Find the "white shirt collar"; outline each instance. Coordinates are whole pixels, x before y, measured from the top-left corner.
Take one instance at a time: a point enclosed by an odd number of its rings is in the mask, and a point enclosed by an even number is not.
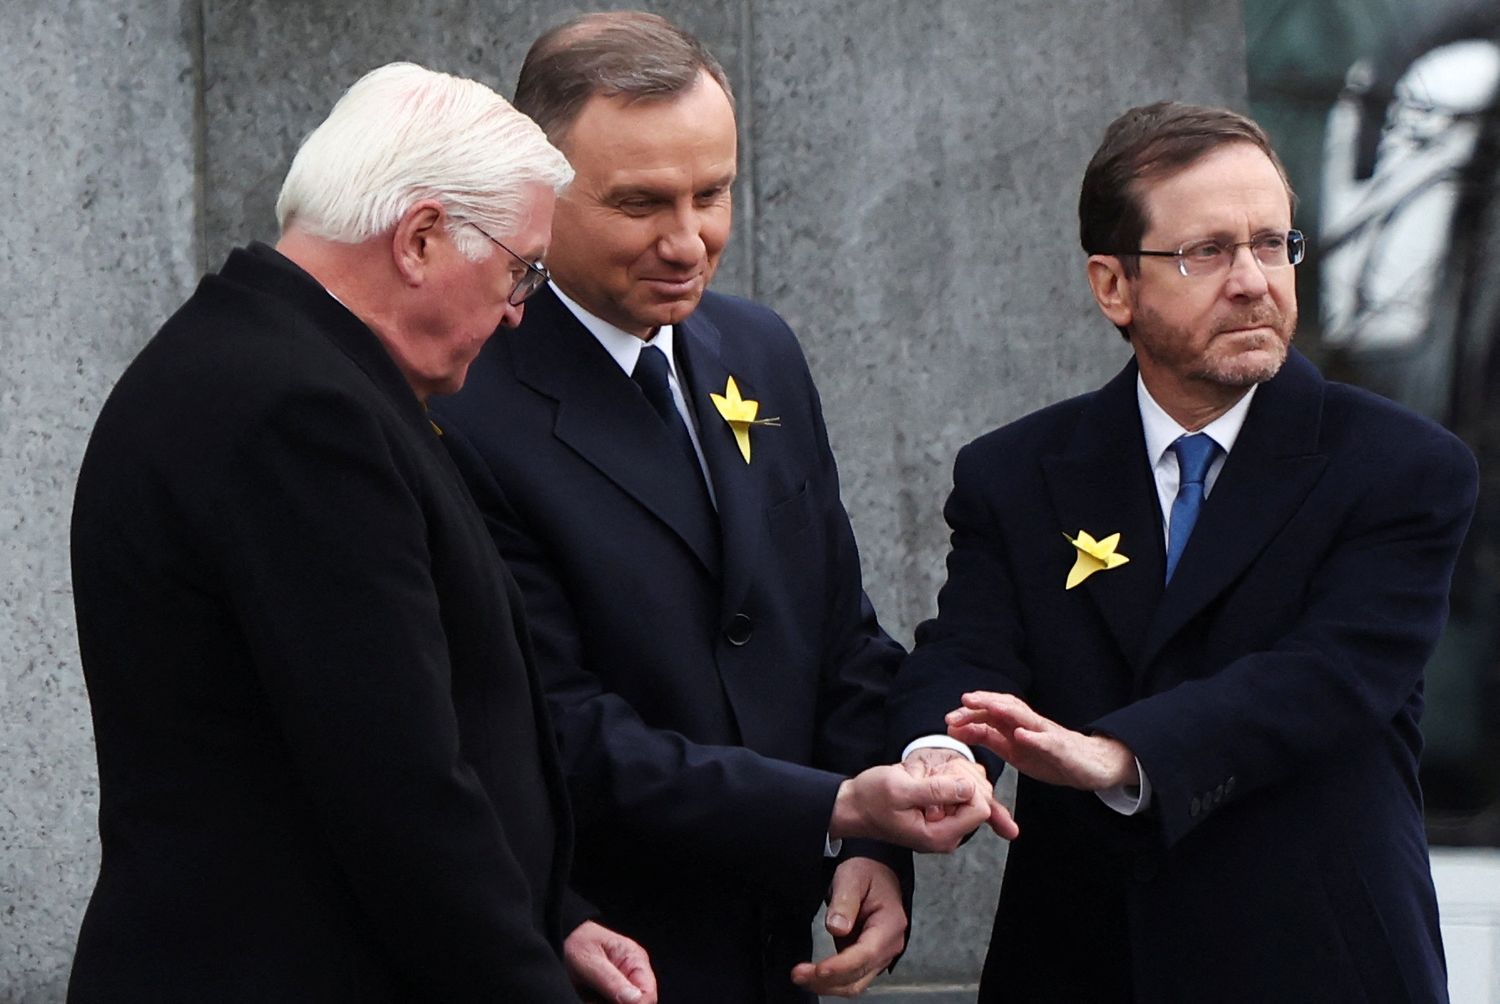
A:
[[[1154,467],[1159,463],[1174,441],[1189,432],[1164,411],[1151,395],[1138,372],[1137,381],[1137,402],[1142,421],[1149,464]],[[1230,409],[1199,431],[1206,433],[1218,444],[1226,455],[1231,451],[1243,425],[1258,385],[1253,385]]]
[[[665,354],[673,380],[677,379],[673,349],[673,325],[661,325],[649,340],[645,341],[592,314],[563,292],[554,282],[549,286],[554,293],[596,339],[627,375],[632,375],[643,345],[655,345]]]

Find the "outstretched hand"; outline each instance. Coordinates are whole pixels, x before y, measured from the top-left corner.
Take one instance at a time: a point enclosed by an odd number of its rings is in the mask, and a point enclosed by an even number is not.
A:
[[[986,692],[973,692],[962,695],[962,706],[946,715],[949,735],[967,744],[983,746],[1001,757],[1023,774],[1041,782],[1091,791],[1140,783],[1134,753],[1120,741],[1105,735],[1090,735],[1070,730],[1038,714],[1016,695]]]

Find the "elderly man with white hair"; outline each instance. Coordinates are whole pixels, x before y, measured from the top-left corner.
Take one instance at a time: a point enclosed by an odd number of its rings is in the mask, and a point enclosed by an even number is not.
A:
[[[517,324],[526,298],[543,283],[554,200],[573,172],[537,127],[484,85],[396,63],[357,81],[298,152],[279,198],[280,242],[235,250],[131,363],[101,412],[76,486],[72,559],[81,652],[93,710],[100,773],[102,870],[82,927],[69,992],[70,1001],[575,1001],[581,991],[620,1002],[655,1001],[655,980],[641,947],[587,919],[587,907],[567,895],[572,827],[550,723],[537,685],[519,594],[424,410],[428,395],[458,389],[477,350],[497,327]]]

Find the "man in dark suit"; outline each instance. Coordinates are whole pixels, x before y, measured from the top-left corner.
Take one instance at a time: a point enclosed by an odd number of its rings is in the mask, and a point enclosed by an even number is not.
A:
[[[457,389],[474,354],[497,326],[519,322],[524,298],[541,285],[555,195],[572,173],[534,124],[481,84],[394,63],[359,80],[299,150],[279,199],[280,243],[234,251],[130,365],[99,415],[76,488],[72,554],[80,646],[93,709],[101,783],[102,872],[82,926],[68,997],[73,1001],[577,1001],[574,983],[621,1002],[655,1000],[649,965],[638,945],[599,926],[564,897],[570,862],[570,816],[554,740],[532,662],[519,595],[424,410],[428,396]]]
[[[439,423],[523,592],[578,814],[578,886],[610,923],[646,945],[668,1001],[791,1001],[860,990],[901,951],[907,922],[898,875],[906,855],[851,838],[887,837],[930,849],[950,848],[988,813],[988,789],[971,778],[922,780],[888,764],[861,774],[883,751],[883,698],[902,651],[880,629],[867,599],[815,388],[795,338],[781,319],[762,306],[705,292],[728,236],[737,151],[733,105],[723,71],[697,40],[657,16],[626,12],[585,17],[547,33],[534,44],[522,70],[515,100],[567,154],[578,175],[559,200],[551,258],[553,286],[537,295],[520,327],[497,336],[477,360],[463,394],[438,403]],[[809,925],[825,891],[831,896],[825,923],[843,950],[812,965]],[[925,821],[923,804],[962,802],[955,817]]]
[[[989,749],[1018,769],[1017,839],[1010,851],[980,996],[985,1001],[1432,1001],[1446,999],[1444,964],[1417,782],[1423,668],[1445,619],[1450,574],[1476,498],[1476,467],[1467,449],[1445,430],[1372,394],[1326,381],[1289,346],[1296,320],[1292,267],[1303,254],[1286,177],[1262,130],[1234,112],[1166,103],[1130,110],[1110,127],[1085,176],[1079,213],[1090,286],[1101,311],[1128,339],[1135,359],[1102,389],[1039,411],[969,444],[960,454],[946,511],[953,543],[936,619],[923,624],[892,699],[893,739],[901,744],[948,724],[951,737]],[[963,746],[913,755],[960,758]]]

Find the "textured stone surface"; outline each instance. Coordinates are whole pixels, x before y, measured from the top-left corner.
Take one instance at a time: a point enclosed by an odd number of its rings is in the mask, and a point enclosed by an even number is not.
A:
[[[319,123],[344,89],[370,69],[394,60],[410,60],[434,69],[480,80],[509,98],[526,51],[535,35],[586,10],[640,7],[631,3],[549,4],[439,0],[419,5],[382,0],[356,5],[319,2],[291,6],[279,0],[209,1],[204,4],[205,193],[207,264],[215,267],[231,247],[251,239],[272,240],[277,234],[274,205],[283,176],[302,137]],[[709,5],[677,0],[645,5],[687,26],[713,48],[738,92],[746,91],[741,4]],[[741,230],[730,245],[717,285],[727,291],[748,292],[744,246],[748,232]]]
[[[193,87],[185,4],[10,0],[0,35],[0,62],[8,67],[7,101],[0,115],[0,176],[7,178],[6,210],[0,218],[0,560],[0,840],[0,1000],[60,1000],[82,909],[97,872],[96,787],[91,730],[73,629],[67,536],[74,478],[94,416],[126,361],[183,297],[193,278]]]
[[[887,627],[906,643],[918,621],[933,614],[947,542],[941,515],[955,453],[965,442],[1013,417],[1099,384],[1122,365],[1128,350],[1089,299],[1077,240],[1076,201],[1082,172],[1108,121],[1129,106],[1167,97],[1244,106],[1243,37],[1237,4],[1207,5],[1186,0],[1105,0],[1084,6],[1035,0],[911,3],[898,0],[771,1],[754,5],[755,290],[757,298],[781,310],[800,334],[819,383],[872,598]],[[919,894],[910,950],[896,977],[962,983],[977,978],[996,898],[1005,845],[985,835],[950,858],[919,861]]]
[[[872,594],[890,629],[905,641],[933,607],[946,541],[939,513],[955,449],[978,433],[1050,400],[1094,386],[1119,365],[1125,348],[1087,302],[1073,214],[1080,171],[1104,124],[1123,107],[1164,96],[1243,103],[1240,5],[1178,0],[1102,0],[1086,7],[1033,0],[746,0],[712,3],[646,3],[695,29],[724,61],[738,92],[743,143],[736,231],[716,288],[755,296],[784,312],[801,335],[820,383]],[[12,180],[0,226],[0,339],[0,895],[0,1003],[60,1001],[79,916],[96,873],[96,793],[90,729],[73,634],[66,538],[73,480],[94,414],[127,360],[188,292],[198,272],[247,239],[275,237],[274,197],[295,145],[358,74],[398,57],[485,80],[508,95],[528,41],[546,26],[596,4],[436,0],[430,3],[137,0],[9,0],[0,41],[14,95],[0,114],[0,172]],[[983,834],[952,858],[920,860],[917,929],[886,1000],[959,1001],[979,970],[1003,858],[1003,844]]]

